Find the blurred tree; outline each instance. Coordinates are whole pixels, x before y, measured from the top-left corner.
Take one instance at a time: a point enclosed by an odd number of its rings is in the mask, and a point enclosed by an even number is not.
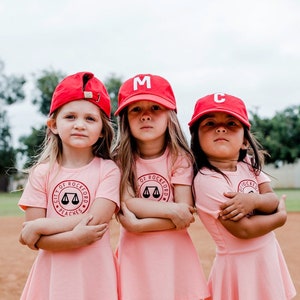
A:
[[[118,103],[118,94],[120,87],[122,83],[122,78],[117,76],[116,75],[112,73],[104,80],[104,83],[106,87],[110,97],[111,101],[111,108],[112,106],[111,115],[111,119],[115,129],[116,129],[117,125],[117,119],[114,115],[114,114],[117,109]]]
[[[10,131],[10,127],[9,122],[7,116],[7,111],[5,107],[20,101],[24,100],[25,96],[24,90],[23,88],[26,81],[23,76],[16,76],[12,75],[8,76],[4,74],[4,64],[0,59],[0,191],[8,191],[9,175],[14,173],[16,171],[15,167],[16,161],[16,152],[12,145],[12,137]]]
[[[38,106],[38,110],[42,115],[47,116],[49,112],[52,96],[54,90],[58,83],[65,77],[64,73],[60,71],[50,70],[43,70],[38,74],[34,74],[34,88],[32,103]],[[32,131],[30,135],[26,136],[22,136],[18,139],[21,145],[18,151],[21,155],[26,158],[24,168],[28,168],[30,166],[34,163],[35,159],[39,152],[44,140],[45,134],[45,126],[44,124],[37,128],[31,127]]]
[[[289,163],[293,163],[300,158],[300,106],[291,106],[277,113],[271,119],[261,119],[256,113],[252,113],[252,117],[251,121],[252,127],[252,131],[266,150],[267,150],[270,155],[265,162],[270,163],[276,163],[280,162]]]
[[[35,86],[36,88],[34,97],[32,101],[33,104],[38,105],[39,112],[46,116],[50,113],[49,112],[50,106],[53,92],[58,83],[65,77],[65,74],[60,71],[48,70],[44,70],[40,72],[42,74],[34,75],[35,79],[34,80]]]

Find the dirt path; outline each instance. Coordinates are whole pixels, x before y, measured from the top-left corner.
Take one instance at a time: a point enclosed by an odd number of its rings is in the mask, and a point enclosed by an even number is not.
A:
[[[37,252],[31,250],[24,246],[18,243],[18,237],[23,219],[22,217],[0,217],[0,300],[18,300],[24,285],[29,271]],[[300,300],[300,213],[289,213],[287,222],[283,227],[276,230],[276,234],[284,254],[292,277],[298,293],[296,299]],[[190,231],[192,238],[199,253],[203,266],[206,275],[208,275],[214,255],[215,248],[211,239],[199,221],[197,221],[191,225]],[[111,230],[112,246],[115,247],[118,239],[118,224],[113,220]]]

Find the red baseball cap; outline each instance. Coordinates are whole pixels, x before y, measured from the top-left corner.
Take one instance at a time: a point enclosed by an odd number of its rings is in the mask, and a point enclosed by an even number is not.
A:
[[[217,93],[209,95],[202,98],[198,99],[196,103],[194,108],[194,112],[190,122],[188,124],[190,128],[200,117],[206,114],[213,112],[222,112],[227,113],[237,118],[241,122],[249,128],[252,125],[250,125],[246,108],[244,102],[240,99],[234,96],[223,93]]]
[[[118,96],[118,107],[115,113],[116,116],[127,106],[132,103],[143,100],[147,100],[155,102],[162,105],[168,109],[176,111],[176,102],[174,94],[172,88],[170,84],[167,80],[162,77],[156,75],[148,74],[139,74],[124,82],[120,88]]]
[[[87,100],[91,102],[100,108],[105,113],[108,118],[110,118],[110,113],[111,109],[110,98],[106,89],[104,85],[100,80],[95,77],[93,73],[87,72],[78,72],[78,73],[68,76],[61,81],[57,86],[53,94],[50,109],[50,115],[56,110],[65,104],[72,101],[79,100]]]

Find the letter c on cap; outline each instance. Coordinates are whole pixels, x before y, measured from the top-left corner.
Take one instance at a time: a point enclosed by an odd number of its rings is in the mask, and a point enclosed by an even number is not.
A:
[[[226,95],[223,93],[215,93],[214,96],[214,102],[218,103],[222,103],[226,101],[224,100],[226,100],[224,96]]]

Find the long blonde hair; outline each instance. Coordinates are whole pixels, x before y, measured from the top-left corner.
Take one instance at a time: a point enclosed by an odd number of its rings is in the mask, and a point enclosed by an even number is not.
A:
[[[63,151],[61,138],[57,135],[52,132],[49,127],[46,128],[45,137],[43,143],[41,146],[39,154],[35,157],[35,161],[30,169],[42,163],[49,163],[49,171],[56,162],[60,165],[62,158],[62,151]],[[96,143],[92,147],[92,151],[93,155],[97,157],[101,157],[105,159],[111,159],[111,151],[112,141],[114,136],[114,132],[111,123],[109,119],[103,111],[99,109],[103,125],[102,132],[102,137],[99,137]],[[58,109],[52,113],[49,118],[55,120],[60,110]]]
[[[136,169],[135,158],[138,154],[137,144],[130,130],[127,111],[127,107],[121,112],[118,118],[118,124],[117,139],[113,149],[113,158],[120,168],[122,173],[120,187],[121,196],[124,193],[128,185],[132,188],[132,192],[134,193],[133,197],[137,195],[137,186]],[[168,114],[169,116],[167,129],[165,135],[165,147],[169,148],[174,163],[179,154],[185,154],[190,160],[193,165],[193,155],[189,147],[185,136],[181,128],[175,111],[168,110]]]

